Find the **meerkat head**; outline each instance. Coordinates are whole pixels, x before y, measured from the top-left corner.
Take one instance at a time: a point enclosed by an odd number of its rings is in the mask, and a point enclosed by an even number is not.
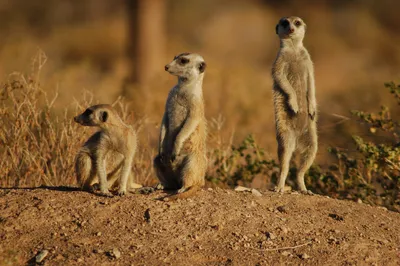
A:
[[[75,117],[74,116],[74,121],[84,126],[95,126],[104,127],[105,123],[107,123],[110,119],[110,117],[114,115],[114,110],[111,105],[105,104],[101,104],[99,105],[95,105],[88,108],[81,114]]]
[[[292,17],[285,17],[281,18],[276,26],[276,34],[278,34],[279,38],[282,39],[295,39],[302,40],[304,37],[306,29],[306,25],[302,19],[298,17],[294,16],[290,16]]]
[[[181,79],[186,80],[196,79],[203,76],[206,68],[206,64],[202,56],[192,53],[183,53],[174,57],[173,61],[165,66],[165,70],[171,74],[177,76]]]

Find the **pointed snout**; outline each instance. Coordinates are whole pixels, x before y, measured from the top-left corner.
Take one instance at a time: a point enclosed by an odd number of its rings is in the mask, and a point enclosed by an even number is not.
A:
[[[290,33],[292,33],[296,30],[294,28],[290,27],[289,30]]]
[[[165,71],[168,71],[169,69],[169,65],[167,65],[169,64],[165,65]]]
[[[73,118],[74,122],[79,123],[79,116],[76,116]]]

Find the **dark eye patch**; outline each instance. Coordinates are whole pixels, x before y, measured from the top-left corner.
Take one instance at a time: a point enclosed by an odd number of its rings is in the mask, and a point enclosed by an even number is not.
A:
[[[86,109],[84,113],[83,114],[84,116],[88,116],[92,114],[94,112],[90,109]]]
[[[189,59],[182,57],[179,59],[179,64],[183,65],[188,63],[191,61]]]
[[[283,20],[281,23],[282,26],[285,27],[289,26],[289,21],[287,20]]]
[[[297,27],[301,26],[303,24],[299,21],[296,21],[295,24]]]

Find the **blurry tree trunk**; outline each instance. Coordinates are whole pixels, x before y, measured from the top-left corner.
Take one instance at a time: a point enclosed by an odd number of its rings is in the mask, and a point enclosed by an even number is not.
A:
[[[163,69],[165,62],[165,30],[166,0],[125,0],[128,14],[128,39],[127,52],[129,68],[129,73],[123,89],[123,93],[126,97],[133,98],[134,102],[143,104],[147,102],[148,88],[150,84],[154,79]],[[137,97],[142,97],[142,99],[134,99]]]

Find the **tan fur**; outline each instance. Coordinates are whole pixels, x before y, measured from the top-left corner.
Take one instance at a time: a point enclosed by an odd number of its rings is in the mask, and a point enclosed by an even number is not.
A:
[[[174,60],[165,67],[168,72],[173,75],[178,76],[178,83],[169,93],[161,125],[159,147],[159,153],[154,160],[155,171],[164,189],[169,189],[178,190],[178,193],[169,199],[174,199],[183,198],[189,196],[203,186],[205,182],[205,174],[207,166],[206,149],[206,122],[204,114],[204,107],[202,89],[203,76],[206,65],[201,55],[184,53],[175,57]]]
[[[93,190],[93,184],[98,180],[101,194],[110,195],[109,188],[119,185],[118,195],[125,195],[128,190],[138,187],[133,181],[131,174],[132,161],[136,150],[137,143],[136,134],[132,127],[124,124],[112,106],[103,104],[90,107],[82,114],[74,118],[74,121],[84,126],[95,126],[101,129],[91,136],[82,147],[76,156],[75,169],[78,182],[84,190]],[[107,174],[106,168],[111,169]]]
[[[276,27],[276,32],[279,36],[280,40],[280,49],[272,69],[272,74],[274,82],[273,93],[275,111],[276,129],[276,133],[278,145],[278,155],[280,163],[280,174],[278,184],[275,190],[279,192],[283,192],[286,178],[288,174],[290,161],[294,152],[297,151],[301,154],[301,161],[297,175],[297,183],[300,191],[307,193],[312,193],[306,189],[304,181],[304,175],[313,162],[317,151],[317,137],[316,120],[317,122],[315,91],[314,72],[313,65],[309,53],[303,45],[303,40],[306,28],[305,24],[299,17],[289,17],[281,19]]]

